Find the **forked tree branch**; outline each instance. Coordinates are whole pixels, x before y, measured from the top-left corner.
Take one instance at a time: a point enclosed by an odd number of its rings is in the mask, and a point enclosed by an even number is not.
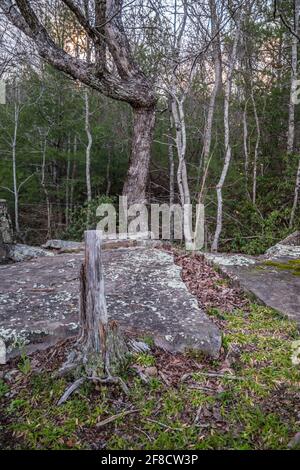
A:
[[[118,100],[127,102],[135,107],[150,107],[154,105],[156,98],[146,78],[132,59],[128,42],[122,23],[120,10],[121,0],[106,0],[95,0],[103,5],[107,4],[107,8],[110,16],[116,15],[112,21],[106,25],[106,41],[117,68],[119,76],[106,70],[105,66],[94,64],[89,64],[84,60],[73,57],[57,45],[41,22],[32,8],[29,0],[18,0],[14,3],[10,0],[2,0],[0,5],[1,9],[10,22],[35,42],[40,56],[57,69],[66,73],[75,79],[107,96]],[[91,34],[98,40],[102,35],[93,28],[85,23]],[[77,15],[83,20],[81,10],[76,9]]]

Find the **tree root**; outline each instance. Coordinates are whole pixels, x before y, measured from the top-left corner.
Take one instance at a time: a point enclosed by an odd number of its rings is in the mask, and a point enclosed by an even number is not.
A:
[[[57,404],[58,406],[66,402],[73,392],[77,390],[87,379],[95,383],[119,385],[125,394],[129,395],[130,391],[128,387],[124,381],[118,376],[113,376],[108,371],[107,376],[102,378],[97,376],[93,374],[90,376],[83,376],[78,379],[69,386],[67,388],[62,396],[59,400]],[[64,368],[64,373],[70,372],[71,368],[72,367]],[[74,363],[74,369],[76,366]]]
[[[76,380],[72,385],[68,387],[60,399],[57,404],[58,406],[66,402],[72,393],[77,389],[85,382],[86,378],[87,377],[81,377],[81,378]]]
[[[89,380],[103,384],[116,384],[120,386],[125,394],[128,395],[129,395],[130,392],[128,387],[124,381],[119,377],[117,376],[113,376],[109,374],[107,377],[105,377],[101,378],[96,376],[88,377],[86,378]]]

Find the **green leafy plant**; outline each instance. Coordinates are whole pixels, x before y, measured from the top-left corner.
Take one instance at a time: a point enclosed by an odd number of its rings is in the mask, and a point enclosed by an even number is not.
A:
[[[84,232],[87,228],[91,229],[96,228],[99,218],[96,214],[97,209],[100,204],[109,203],[114,204],[117,198],[105,196],[99,196],[91,201],[90,203],[85,203],[80,207],[76,208],[70,216],[71,222],[69,226],[61,235],[63,239],[69,240],[82,241]]]
[[[30,359],[23,349],[21,352],[21,359],[18,365],[18,368],[24,375],[28,375],[31,371],[31,363]]]

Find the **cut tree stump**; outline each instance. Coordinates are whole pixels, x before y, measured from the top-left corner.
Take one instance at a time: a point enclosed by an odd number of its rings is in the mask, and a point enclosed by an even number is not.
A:
[[[86,351],[91,351],[95,353],[101,352],[105,355],[105,347],[107,334],[108,320],[104,283],[103,269],[101,255],[101,231],[85,231],[85,262],[82,264],[80,276],[80,308],[81,342]]]
[[[99,374],[105,381],[110,380],[115,383],[117,379],[112,375],[126,359],[127,347],[122,335],[120,334],[117,322],[108,320],[104,281],[103,267],[101,250],[102,236],[102,232],[95,230],[89,230],[85,232],[85,260],[81,267],[80,278],[79,311],[80,332],[79,337],[74,349],[69,356],[68,360],[60,370],[59,375],[69,371],[81,364],[85,367],[87,378],[91,379],[94,378],[99,380]]]

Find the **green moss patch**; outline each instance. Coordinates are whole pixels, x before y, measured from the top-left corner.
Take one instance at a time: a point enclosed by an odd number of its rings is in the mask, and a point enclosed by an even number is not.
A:
[[[123,378],[130,387],[130,397],[125,396],[118,387],[86,383],[64,404],[58,407],[56,403],[69,383],[66,379],[54,380],[49,372],[36,373],[29,367],[20,369],[13,382],[2,381],[0,399],[1,407],[0,448],[22,449],[191,449],[286,449],[291,439],[299,430],[300,397],[299,393],[300,369],[291,360],[293,341],[300,339],[296,325],[268,308],[252,305],[249,312],[239,310],[229,313],[211,310],[211,318],[221,323],[224,331],[222,356],[217,362],[202,358],[190,358],[179,355],[171,356],[152,347],[152,353],[133,355],[127,369],[123,373]],[[145,367],[155,364],[159,372],[157,377],[152,377],[146,385],[137,375],[133,367]],[[106,419],[116,417],[110,423],[102,424]],[[238,352],[233,358],[232,350]]]
[[[300,259],[295,259],[297,260],[290,260],[284,263],[275,261],[265,261],[262,265],[267,266],[278,268],[277,269],[291,272],[292,274],[296,276],[300,276]]]

